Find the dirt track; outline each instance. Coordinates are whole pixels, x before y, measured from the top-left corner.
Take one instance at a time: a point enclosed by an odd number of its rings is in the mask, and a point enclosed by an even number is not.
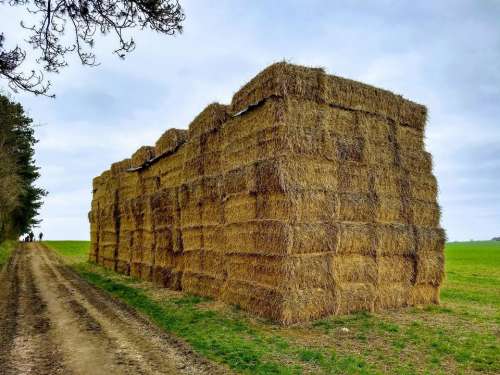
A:
[[[89,285],[61,263],[55,254],[35,243],[20,246],[14,253],[9,263],[0,274],[0,374],[107,374],[221,374],[227,371],[194,354],[187,345],[159,330],[133,311]]]

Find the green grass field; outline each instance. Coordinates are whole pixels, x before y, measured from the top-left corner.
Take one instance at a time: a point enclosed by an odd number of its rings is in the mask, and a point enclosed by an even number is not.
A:
[[[86,280],[132,306],[149,317],[162,328],[189,342],[196,351],[215,361],[226,364],[235,371],[247,374],[472,374],[477,373],[500,374],[500,242],[483,242],[449,243],[446,248],[446,268],[447,278],[442,289],[442,305],[423,308],[412,308],[376,314],[362,313],[349,316],[331,317],[314,322],[290,327],[281,327],[260,319],[255,318],[236,308],[214,301],[154,287],[149,283],[113,273],[95,265],[87,263],[88,242],[74,241],[47,241],[47,245],[54,249]]]
[[[12,252],[17,242],[13,241],[5,241],[1,243],[0,244],[0,270],[1,270],[8,260],[10,256],[11,252]]]

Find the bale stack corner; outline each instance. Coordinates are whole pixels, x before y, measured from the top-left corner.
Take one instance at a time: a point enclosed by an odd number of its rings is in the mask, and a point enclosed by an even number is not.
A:
[[[231,105],[211,104],[194,119],[187,130],[170,129],[152,146],[141,147],[131,158],[114,164],[93,182],[90,260],[120,272],[153,281],[161,286],[219,299],[284,324],[308,320],[331,314],[342,314],[362,310],[370,311],[439,302],[439,290],[444,274],[444,232],[439,226],[440,212],[437,202],[437,182],[432,173],[432,156],[424,150],[425,108],[390,92],[357,82],[326,74],[323,70],[279,63],[266,68],[234,95]]]

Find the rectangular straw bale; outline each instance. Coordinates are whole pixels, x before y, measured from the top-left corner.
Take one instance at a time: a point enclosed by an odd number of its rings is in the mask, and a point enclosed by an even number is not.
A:
[[[338,194],[333,192],[317,190],[310,191],[306,190],[291,192],[286,194],[278,193],[267,193],[257,194],[255,198],[256,201],[254,206],[256,219],[267,219],[278,220],[291,223],[313,223],[330,222],[339,217],[339,201]],[[246,209],[251,210],[250,201]]]
[[[203,245],[203,236],[202,232],[203,228],[201,225],[199,226],[182,227],[182,239],[183,249],[185,252],[189,251],[198,250],[202,249]]]
[[[391,143],[391,136],[390,125],[388,120],[381,117],[369,113],[359,112],[351,112],[356,116],[355,121],[357,133],[363,137],[366,141],[375,144],[386,144]],[[391,151],[388,148],[387,151]],[[390,152],[387,153],[391,154]]]
[[[249,107],[257,104],[267,97],[297,97],[321,102],[320,87],[322,88],[322,78],[324,78],[324,71],[321,69],[315,69],[298,67],[283,63],[278,63],[270,66],[256,76],[236,93],[233,97],[231,105],[231,112],[236,113],[245,110]]]
[[[310,288],[306,289],[298,289],[292,290],[290,294],[286,297],[279,321],[283,324],[291,324],[302,321],[316,319],[320,317],[329,315],[335,312],[336,306],[336,299],[335,294],[331,289],[315,288]]]
[[[203,247],[205,250],[209,250],[217,252],[223,252],[226,246],[226,234],[223,225],[204,225],[202,229],[203,243]]]
[[[111,270],[115,270],[116,261],[113,259],[108,259],[103,257],[100,264],[105,268]]]
[[[284,63],[276,63],[261,72],[234,95],[231,105],[231,112],[236,113],[271,96],[282,97],[295,97],[304,100],[311,100],[317,102],[325,102],[330,104],[380,115],[419,129],[423,129],[426,119],[426,111],[425,107],[411,102],[388,91],[350,80],[326,74],[322,69],[305,68]]]
[[[229,279],[233,280],[248,281],[272,287],[275,287],[281,284],[282,280],[286,277],[285,258],[281,256],[272,256],[252,254],[231,254],[228,256],[227,267],[227,275]]]
[[[260,130],[256,130],[252,133],[242,138],[235,142],[226,144],[220,153],[221,163],[221,167],[223,171],[227,171],[247,165],[255,163],[255,161],[268,159],[282,155],[286,152],[287,144],[291,143],[289,138],[285,138],[282,127],[276,126],[272,128],[267,128]]]
[[[346,189],[348,184],[356,184],[367,185],[362,180],[361,173],[353,171],[347,176],[342,175],[339,171],[342,167],[345,171],[348,166],[337,165],[326,160],[322,159],[302,157],[292,157],[287,160],[276,164],[273,170],[275,171],[271,176],[279,181],[279,185],[283,186],[287,191],[302,190],[308,189],[313,190],[342,191],[342,187]],[[278,168],[281,173],[275,172]],[[271,166],[265,170],[269,171]],[[277,184],[273,183],[273,186]]]
[[[226,237],[225,250],[228,253],[242,253],[255,254],[278,255],[287,253],[290,249],[290,235],[291,229],[289,225],[281,222],[269,220],[259,220],[241,223],[229,224],[225,225],[225,233]]]
[[[422,253],[417,253],[416,262],[415,280],[417,284],[428,284],[438,286],[442,283],[444,276],[444,254],[441,252],[420,252]]]
[[[203,153],[202,160],[202,173],[205,175],[218,175],[221,169],[220,165],[222,161],[221,158],[221,152],[217,150],[211,151]]]
[[[377,203],[375,206],[375,217],[376,221],[383,223],[392,223],[397,224],[406,222],[405,214],[405,210],[402,199],[397,196],[393,196],[381,195],[377,197]]]
[[[350,254],[348,255],[338,255],[333,258],[332,267],[332,273],[334,278],[337,283],[370,283],[375,284],[378,279],[378,274],[377,263],[375,262],[375,258],[369,255]]]
[[[374,229],[373,225],[366,223],[357,223],[343,222],[338,224],[338,240],[336,249],[336,253],[340,255],[347,254],[358,254],[367,255],[374,254],[375,250],[374,235]]]
[[[410,190],[410,194],[413,199],[435,203],[437,199],[437,182],[436,178],[432,175],[418,175],[410,174],[409,177]]]
[[[198,203],[190,203],[181,210],[180,219],[180,223],[182,227],[201,226],[202,224],[202,205]]]
[[[201,206],[201,219],[202,225],[215,225],[223,223],[224,219],[224,207],[222,203],[218,200],[219,201],[208,201],[204,202]]]
[[[412,220],[415,225],[429,227],[438,227],[441,214],[440,206],[435,202],[428,202],[415,199],[411,200],[410,208],[412,215]]]
[[[223,285],[223,280],[206,274],[195,273],[188,271],[184,271],[182,275],[181,283],[181,287],[183,291],[190,294],[206,296],[212,298],[219,298],[221,294],[221,290]]]
[[[395,129],[396,129],[395,138],[399,148],[403,150],[407,150],[415,152],[419,152],[424,149],[424,138],[423,134],[421,130],[416,129],[406,126],[396,126]]]
[[[188,134],[188,130],[176,129],[171,129],[166,130],[155,143],[155,155],[161,155],[167,153],[171,153],[177,150],[182,144],[186,142]]]
[[[401,167],[407,171],[411,171],[414,173],[424,174],[428,174],[432,173],[432,157],[430,153],[424,151],[420,151],[416,152],[411,150],[399,150],[399,160]]]
[[[128,158],[121,161],[111,164],[111,174],[117,176],[115,175],[120,175],[132,166],[132,160]]]
[[[168,267],[163,267],[155,266],[152,278],[154,283],[159,286],[174,290],[181,290],[181,286],[182,272]]]
[[[245,192],[233,194],[227,196],[224,202],[224,209],[223,214],[225,222],[229,224],[234,223],[238,223],[252,220],[257,218],[257,201],[257,195],[251,194],[251,195]],[[264,217],[258,217],[259,219]]]
[[[402,283],[409,284],[413,282],[415,275],[414,271],[415,265],[415,258],[408,256],[393,255],[395,256],[377,256],[376,260],[378,268],[378,284],[387,283],[389,284],[394,283]]]
[[[382,167],[390,168],[394,168],[396,161],[396,153],[394,149],[394,145],[388,142],[378,142],[366,141],[363,145],[363,155],[362,160],[366,163],[370,165],[370,167],[376,170]]]
[[[335,274],[334,269],[335,255],[329,251],[324,253],[312,253],[303,255],[301,254],[283,258],[283,264],[286,280],[284,284],[290,291],[316,289],[332,289],[335,281]]]
[[[405,174],[402,171],[395,168],[391,168],[384,165],[380,165],[372,170],[373,182],[374,186],[373,187],[375,193],[379,196],[386,196],[399,197],[401,190],[401,181],[405,178]]]
[[[206,274],[211,275],[215,277],[225,277],[225,274],[227,274],[227,263],[228,261],[226,256],[222,253],[217,251],[203,250],[202,255],[203,253],[203,260],[202,267],[201,271]]]
[[[340,193],[337,195],[338,199],[338,209],[335,217],[340,221],[365,222],[369,222],[374,220],[375,207],[376,203],[371,194],[365,193],[358,194],[358,193],[353,194],[349,193]]]
[[[439,304],[439,287],[433,285],[427,284],[419,284],[411,287],[409,295],[409,304],[413,306],[418,305]]]
[[[378,224],[375,226],[376,240],[376,249],[377,255],[384,256],[410,256],[416,254],[416,244],[413,229],[410,225],[400,224]]]
[[[365,153],[365,143],[363,137],[347,137],[337,136],[335,139],[334,149],[335,151],[335,159],[341,162],[348,162],[359,163],[363,162]]]
[[[360,165],[359,163],[351,162],[346,161],[339,164],[337,168],[337,176],[338,184],[337,188],[339,192],[352,193],[369,193],[370,190],[369,185],[369,181],[370,181],[368,168],[364,165]],[[328,169],[325,173],[331,173]]]
[[[304,122],[301,116],[308,116],[308,122],[315,122],[331,134],[335,135],[339,135],[343,137],[357,137],[360,135],[358,119],[358,115],[356,112],[323,104],[310,101],[301,102],[303,101],[294,100],[289,102],[292,108],[291,113],[295,116],[288,121],[293,121],[294,126],[300,126]]]
[[[339,315],[346,314],[357,311],[367,311],[372,312],[375,308],[375,301],[377,294],[374,284],[370,283],[361,283],[349,282],[349,283],[336,284],[337,288],[335,293],[336,305],[336,309],[335,313]]]
[[[119,273],[126,275],[130,275],[130,264],[129,259],[125,260],[116,260],[116,271]]]
[[[412,288],[410,284],[405,283],[391,282],[385,282],[387,283],[382,283],[377,286],[377,295],[375,303],[375,308],[377,311],[390,309],[407,306],[409,298],[410,293]]]
[[[283,306],[285,299],[284,293],[275,288],[266,286],[255,282],[228,279],[223,288],[222,293],[222,300],[230,304],[236,305],[259,316],[278,321],[283,321]]]
[[[326,222],[328,223],[303,223],[290,225],[290,253],[295,254],[317,253],[328,252],[334,252],[336,249],[338,238],[338,230],[336,225]]]
[[[203,178],[201,177],[186,183],[184,183],[179,187],[178,194],[178,198],[179,204],[181,209],[184,209],[187,205],[200,204],[202,203],[204,196]]]
[[[155,156],[155,148],[152,146],[142,146],[132,155],[131,160],[131,166],[135,168],[140,167],[146,162],[154,158]]]
[[[189,132],[188,139],[193,139],[201,135],[219,128],[223,125],[222,124],[228,120],[227,106],[216,103],[212,103],[205,108],[189,125]]]
[[[417,238],[417,253],[428,252],[443,252],[445,241],[446,243],[446,237],[445,233],[443,229],[438,227],[415,227],[415,230]]]
[[[132,261],[130,264],[130,276],[137,278],[141,278],[143,264],[139,261]]]
[[[244,167],[232,170],[224,174],[222,182],[221,190],[223,195],[227,195],[245,192],[249,192],[254,182],[254,171],[249,167]]]

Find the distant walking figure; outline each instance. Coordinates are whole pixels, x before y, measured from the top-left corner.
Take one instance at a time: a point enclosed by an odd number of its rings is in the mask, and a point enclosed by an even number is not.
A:
[[[42,242],[43,237],[43,233],[41,231],[39,234],[39,242]]]
[[[34,237],[35,237],[33,232],[30,232],[29,235],[29,242],[33,242],[34,241]]]

